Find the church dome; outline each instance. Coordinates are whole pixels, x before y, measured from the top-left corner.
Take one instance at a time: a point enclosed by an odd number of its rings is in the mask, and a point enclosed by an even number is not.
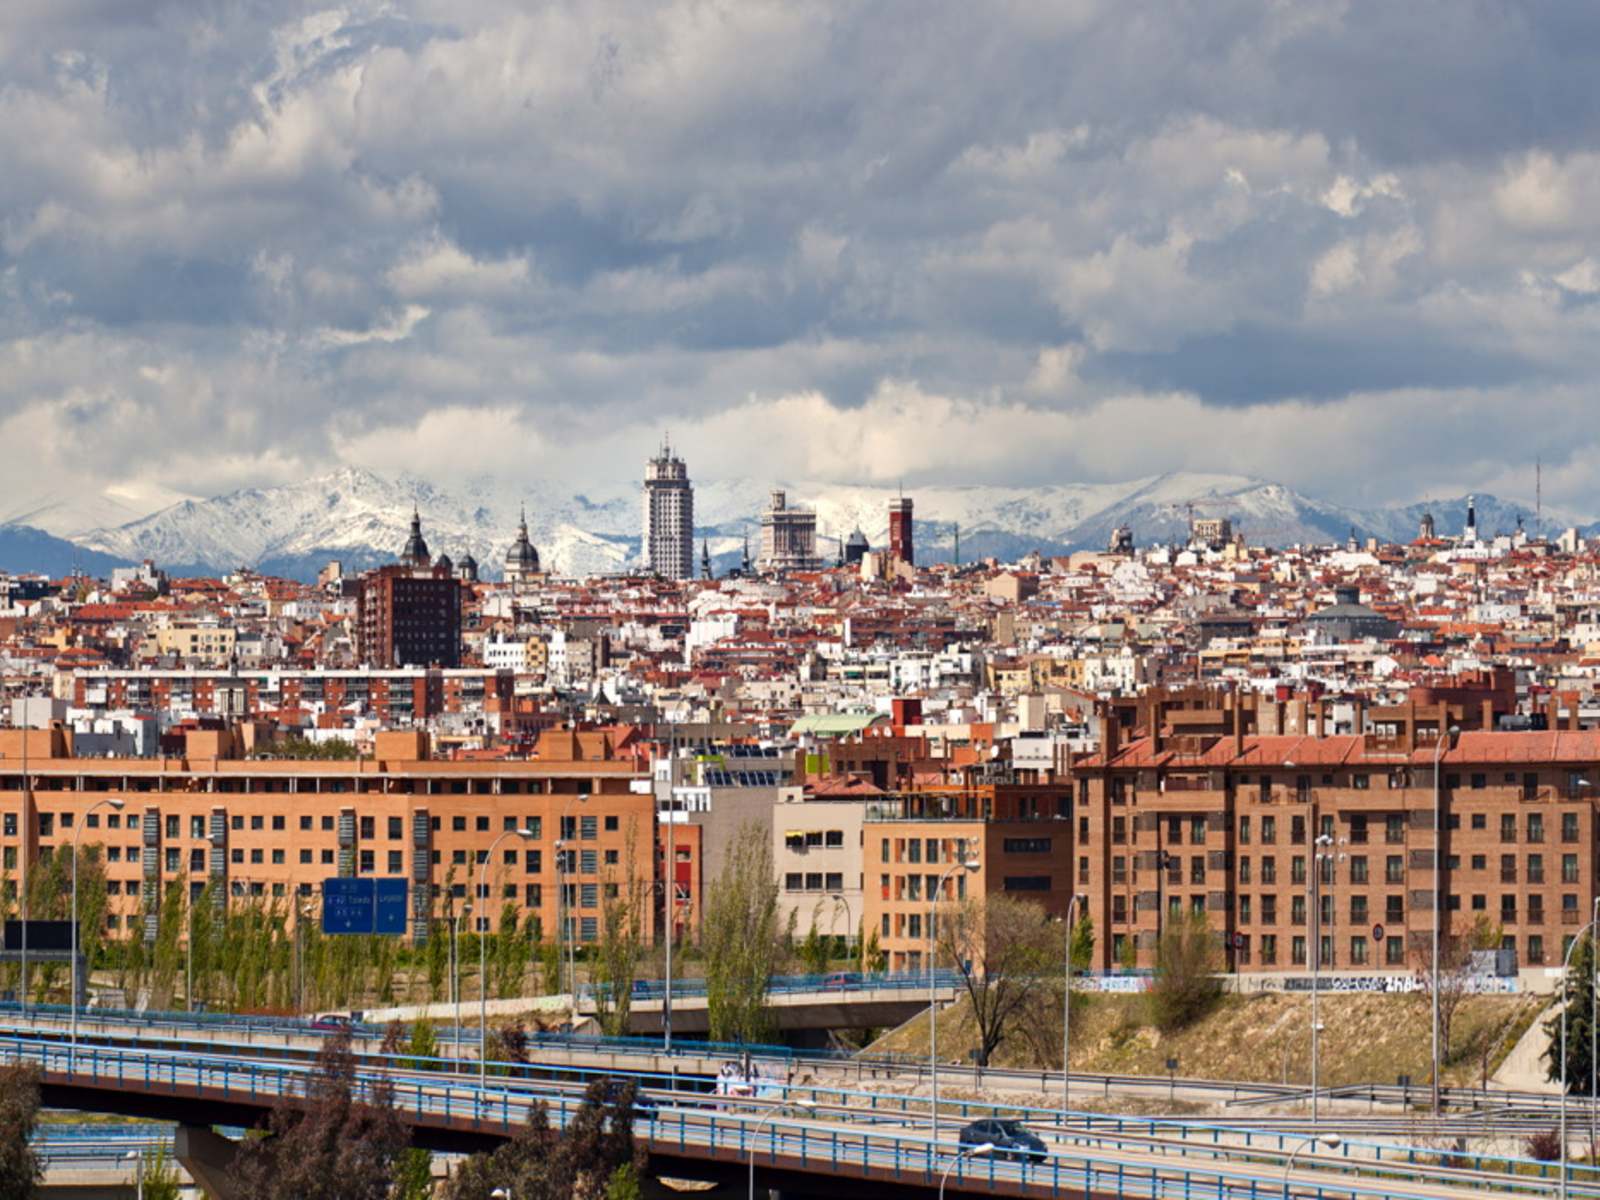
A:
[[[401,562],[412,567],[427,567],[431,561],[431,554],[421,532],[419,511],[414,507],[409,536],[400,556]]]
[[[536,575],[540,572],[540,562],[538,552],[530,541],[524,512],[521,519],[517,538],[507,552],[505,562],[505,574],[507,579],[516,580]]]

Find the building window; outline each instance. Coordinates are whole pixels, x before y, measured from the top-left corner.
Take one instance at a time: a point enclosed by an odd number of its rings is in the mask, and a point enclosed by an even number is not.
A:
[[[1291,940],[1291,961],[1293,965],[1305,965],[1307,961],[1307,946],[1306,937],[1299,935],[1294,935]]]
[[[1383,960],[1385,965],[1395,967],[1403,965],[1406,960],[1406,942],[1405,938],[1392,937],[1384,939],[1383,948]]]
[[[1003,848],[1005,853],[1012,854],[1048,854],[1052,852],[1053,839],[1046,837],[1042,838],[1003,838]]]
[[[1251,821],[1249,815],[1244,815],[1239,818],[1238,825],[1238,842],[1241,846],[1250,844],[1250,831]]]
[[[1004,876],[1003,889],[1008,892],[1046,892],[1050,890],[1052,878],[1048,875],[1035,875],[1031,876]]]
[[[390,875],[398,875],[403,873],[403,852],[396,850],[387,851],[387,870]]]
[[[403,838],[403,818],[391,816],[387,820],[387,836],[389,840],[399,840]]]
[[[1260,840],[1262,844],[1274,844],[1276,839],[1276,818],[1272,816],[1261,816],[1261,835]],[[1265,956],[1265,946],[1262,952]]]

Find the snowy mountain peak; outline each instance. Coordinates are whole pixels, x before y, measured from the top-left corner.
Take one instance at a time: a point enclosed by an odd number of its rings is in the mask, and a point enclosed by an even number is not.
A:
[[[618,571],[636,561],[639,532],[638,491],[625,482],[603,492],[573,495],[544,484],[479,476],[449,490],[416,475],[389,476],[351,465],[301,483],[234,492],[208,500],[182,500],[140,519],[96,529],[74,539],[80,546],[134,561],[149,557],[170,569],[216,572],[242,566],[307,578],[333,557],[352,570],[392,561],[405,541],[414,504],[432,550],[458,558],[470,551],[486,577],[498,577],[506,550],[514,540],[521,506],[526,503],[531,536],[550,569],[573,576]],[[1190,516],[1227,517],[1250,543],[1278,545],[1343,541],[1350,531],[1396,541],[1414,538],[1423,505],[1362,510],[1307,498],[1282,484],[1238,475],[1179,472],[1116,483],[1086,483],[1028,487],[956,486],[918,488],[914,494],[918,556],[927,561],[951,557],[959,533],[962,557],[1015,558],[1035,548],[1049,554],[1103,546],[1116,526],[1130,526],[1139,544],[1186,541]],[[737,479],[696,485],[697,533],[724,562],[741,551],[744,537],[755,537],[771,486],[785,486],[792,502],[816,509],[820,555],[831,560],[839,540],[859,527],[876,546],[886,542],[888,502],[897,492],[885,487]],[[1478,496],[1480,529],[1510,531],[1527,509]],[[1464,521],[1465,499],[1431,503],[1441,533],[1458,532]]]

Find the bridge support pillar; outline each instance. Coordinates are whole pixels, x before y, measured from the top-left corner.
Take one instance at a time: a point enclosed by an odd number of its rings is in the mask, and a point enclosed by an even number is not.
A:
[[[233,1184],[229,1172],[238,1149],[238,1144],[206,1127],[178,1125],[175,1138],[174,1158],[189,1173],[195,1184],[209,1200],[246,1200]]]

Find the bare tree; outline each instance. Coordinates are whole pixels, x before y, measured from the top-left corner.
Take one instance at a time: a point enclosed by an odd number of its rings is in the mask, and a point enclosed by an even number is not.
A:
[[[937,960],[953,965],[961,977],[979,1033],[978,1063],[986,1066],[1016,1018],[1028,1010],[1037,995],[1051,989],[1064,968],[1062,939],[1059,930],[1042,906],[998,893],[981,898],[973,897],[940,914],[936,950]]]
[[[1453,1061],[1451,1051],[1454,1020],[1461,1006],[1473,992],[1474,960],[1476,952],[1497,948],[1501,942],[1501,928],[1485,916],[1481,916],[1465,934],[1441,936],[1438,978],[1438,1004],[1441,1059],[1446,1063]],[[1422,945],[1416,955],[1418,964],[1416,968],[1417,994],[1431,1009],[1433,998],[1433,955],[1431,940]]]
[[[322,1047],[302,1100],[287,1099],[275,1107],[267,1120],[266,1136],[244,1140],[233,1172],[243,1194],[267,1200],[388,1200],[398,1164],[411,1138],[394,1107],[391,1085],[381,1080],[370,1085],[366,1099],[357,1097],[357,1079],[348,1031],[333,1035]]]

